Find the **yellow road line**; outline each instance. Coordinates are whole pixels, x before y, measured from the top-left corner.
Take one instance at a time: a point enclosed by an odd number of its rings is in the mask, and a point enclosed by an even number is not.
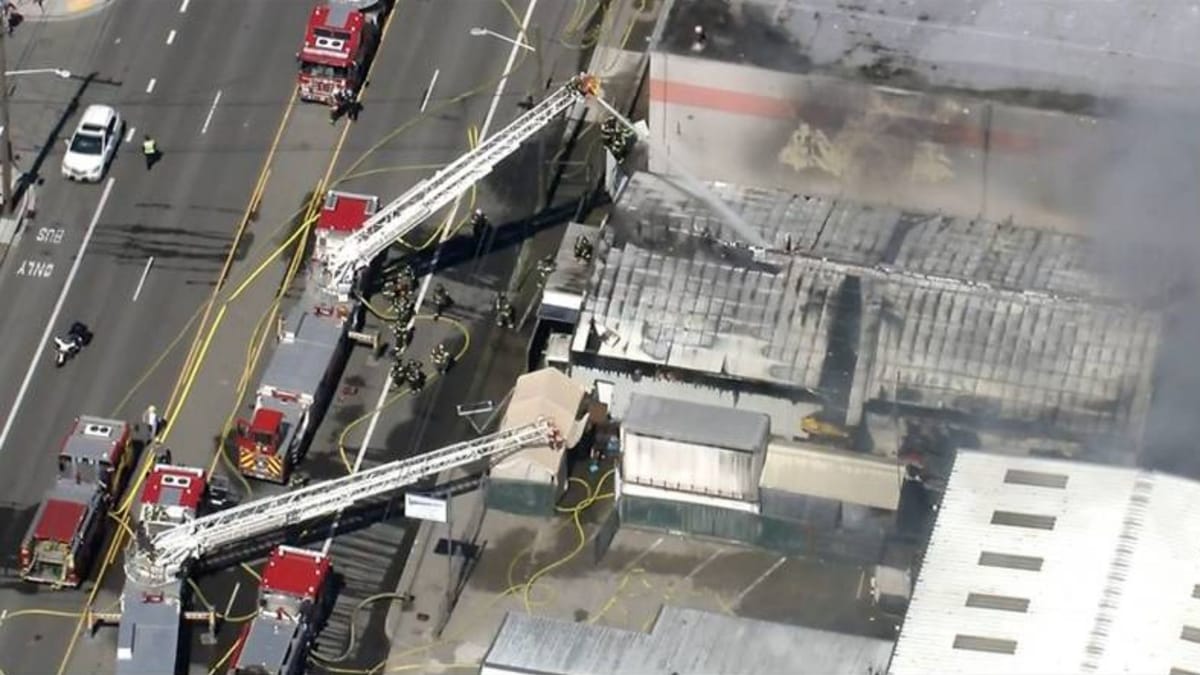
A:
[[[191,348],[171,397],[173,403],[179,387],[192,361],[201,359],[202,353],[195,353],[205,323],[231,267],[242,238],[250,220],[251,208],[256,204],[256,194],[264,190],[270,167],[298,96],[298,89],[294,87],[261,170],[256,180],[256,187],[233,238],[231,247],[211,295]],[[57,675],[63,675],[68,667],[72,653],[84,626],[87,611],[93,604],[102,586],[104,577],[115,558],[115,553],[124,544],[125,532],[119,529],[114,535],[94,585],[81,609],[81,616],[68,643],[57,671]],[[152,463],[143,461],[144,467],[137,480],[129,489],[127,499],[136,494]],[[175,415],[170,403],[166,408],[168,430]]]
[[[185,378],[194,360],[198,358],[196,351],[207,320],[232,267],[232,263],[240,245],[242,237],[254,213],[259,205],[266,187],[272,163],[288,121],[298,99],[298,88],[294,87],[263,165],[256,179],[256,184],[233,239],[233,243],[209,298],[202,318],[184,364],[164,412],[168,420],[172,419],[183,401],[176,401],[179,386]]]

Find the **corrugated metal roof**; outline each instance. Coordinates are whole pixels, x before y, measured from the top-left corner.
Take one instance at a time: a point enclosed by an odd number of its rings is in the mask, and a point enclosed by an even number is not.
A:
[[[742,186],[725,183],[709,183],[705,186],[735,212],[772,247],[867,264],[880,262],[893,232],[905,217],[898,209],[859,204],[781,190]],[[639,172],[631,176],[611,214],[611,224],[638,240],[661,239],[665,232],[686,237],[711,236],[720,241],[741,241],[742,237],[731,229],[722,217],[701,201],[677,185],[671,177],[647,172]]]
[[[1150,375],[1157,350],[1162,318],[1158,314],[1109,305],[1047,300],[1033,295],[988,292],[984,289],[958,288],[903,279],[863,280],[865,316],[859,351],[863,395],[932,408],[946,408],[1002,419],[1029,421],[1075,432],[1104,433],[1139,428],[1148,408],[1151,391]]]
[[[1127,673],[1200,672],[1200,646],[1186,637],[1188,627],[1200,627],[1200,506],[1200,483],[1129,469],[1043,459],[960,452],[955,463],[892,662],[891,673],[1035,674],[1080,672]]]
[[[772,440],[769,444],[760,482],[761,487],[895,511],[898,507],[904,469],[896,463],[876,456],[837,451],[812,445]]]
[[[634,244],[600,249],[592,281],[592,291],[584,310],[607,337],[598,347],[599,355],[649,363],[662,364],[703,373],[778,383],[794,387],[817,388],[827,349],[837,291],[845,276],[809,259],[783,259],[779,268],[728,261],[697,248],[681,258],[679,251],[651,251]]]
[[[622,426],[626,432],[706,446],[751,452],[758,452],[764,449],[770,430],[770,418],[764,414],[634,393]]]
[[[512,672],[572,675],[669,675],[711,673],[738,673],[742,675],[830,675],[840,673],[863,675],[885,669],[892,646],[890,641],[828,632],[790,625],[732,617],[690,609],[664,606],[650,634],[509,612],[484,661],[483,667]]]

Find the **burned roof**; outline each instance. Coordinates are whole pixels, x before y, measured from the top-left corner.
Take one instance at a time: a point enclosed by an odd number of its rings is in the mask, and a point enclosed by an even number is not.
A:
[[[1030,422],[1078,433],[1111,433],[1127,427],[1140,432],[1151,394],[1151,376],[1161,324],[1158,314],[1119,306],[1068,301],[1041,296],[898,278],[863,280],[864,318],[860,339],[856,387],[860,400],[881,399],[930,408],[945,408],[990,418]]]
[[[1022,422],[1034,422],[1075,434],[1110,433],[1124,429],[1140,435],[1150,397],[1150,381],[1163,320],[1159,312],[1140,309],[1128,293],[1103,277],[1086,238],[995,222],[870,208],[816,198],[798,198],[782,191],[707,184],[777,247],[791,236],[791,249],[756,253],[735,241],[704,205],[659,178],[634,176],[620,198],[597,254],[586,311],[595,322],[597,355],[815,391],[832,385],[833,365],[826,356],[840,349],[855,353],[848,418],[855,425],[866,403],[878,399]]]
[[[1062,233],[976,219],[946,216],[934,216],[922,221],[905,234],[894,260],[895,267],[919,273],[972,280],[998,287],[1021,290],[1031,290],[1104,300],[1119,300],[1126,292],[1099,274],[1101,262],[1089,241],[1081,237]]]
[[[778,190],[739,186],[727,183],[706,183],[705,187],[737,213],[775,250],[789,250],[865,264],[874,264],[882,259],[892,236],[904,218],[898,209],[871,206]],[[683,183],[669,176],[640,172],[631,177],[614,208],[610,224],[633,241],[662,241],[669,236],[706,237],[725,242],[737,242],[739,238],[723,219],[688,191]]]
[[[697,249],[691,258],[659,253],[633,245],[601,247],[584,316],[594,321],[597,331],[604,336],[598,349],[599,355],[675,367],[698,372],[814,389],[819,383],[832,321],[832,310],[843,275],[801,258],[783,259],[780,267],[726,260]]]

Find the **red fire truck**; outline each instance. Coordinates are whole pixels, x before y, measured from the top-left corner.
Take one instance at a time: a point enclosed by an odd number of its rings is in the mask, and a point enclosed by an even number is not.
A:
[[[239,470],[244,476],[282,484],[288,482],[291,472],[303,456],[341,375],[352,339],[361,338],[355,331],[361,318],[361,308],[356,302],[336,303],[319,291],[311,279],[303,296],[282,322],[279,331],[279,343],[259,382],[255,407],[251,418],[237,420],[235,440]],[[309,269],[319,269],[322,260],[333,253],[344,238],[359,229],[378,209],[378,197],[330,190],[316,224],[314,257]]]
[[[302,48],[297,54],[299,65],[298,81],[301,100],[330,104],[334,92],[343,88],[356,93],[363,83],[371,61],[379,44],[383,20],[390,8],[392,0],[327,0],[315,6],[310,15]]]
[[[313,641],[325,622],[332,607],[334,598],[332,566],[329,556],[301,548],[280,546],[272,552],[263,571],[260,587],[258,612],[249,625],[243,627],[230,672],[236,675],[299,675],[305,671],[307,657]]]
[[[107,510],[124,490],[134,463],[134,452],[130,444],[130,426],[123,421],[87,416],[77,418],[59,453],[57,478],[36,513],[20,548],[20,566],[22,578],[29,581],[76,588],[86,576],[92,557],[103,540]]]

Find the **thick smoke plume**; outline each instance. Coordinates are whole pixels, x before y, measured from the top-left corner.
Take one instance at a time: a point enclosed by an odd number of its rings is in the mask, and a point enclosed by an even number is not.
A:
[[[1104,135],[1103,147],[1079,149],[1074,188],[1096,248],[1095,263],[1118,291],[1131,294],[1137,304],[1166,312],[1166,323],[1155,376],[1155,395],[1145,435],[1145,450],[1140,464],[1200,478],[1200,134],[1196,133],[1200,110],[1169,106],[1122,104],[1105,116],[1113,123],[1111,132]]]

